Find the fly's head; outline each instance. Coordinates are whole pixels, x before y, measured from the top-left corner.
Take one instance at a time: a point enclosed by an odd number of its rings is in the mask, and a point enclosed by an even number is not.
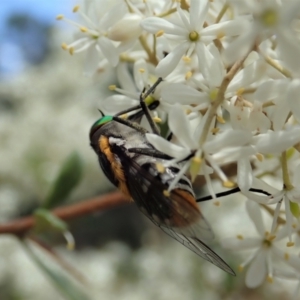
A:
[[[103,126],[109,123],[113,120],[113,117],[109,116],[103,116],[94,123],[91,128],[89,133],[90,143],[95,152],[98,147],[98,141],[100,137],[101,133],[101,129],[103,129]]]

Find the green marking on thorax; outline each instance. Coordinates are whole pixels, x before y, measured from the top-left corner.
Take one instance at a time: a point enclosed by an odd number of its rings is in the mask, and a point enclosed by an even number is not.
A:
[[[93,124],[91,129],[93,129],[100,126],[105,124],[113,120],[113,117],[111,116],[105,116],[99,119]]]

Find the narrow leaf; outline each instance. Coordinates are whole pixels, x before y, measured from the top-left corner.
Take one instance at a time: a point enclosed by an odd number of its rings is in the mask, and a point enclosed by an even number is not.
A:
[[[59,205],[64,202],[71,192],[78,184],[82,178],[83,168],[83,163],[80,157],[77,152],[74,152],[66,159],[59,173],[50,190],[50,192],[43,205],[44,208],[51,208]]]
[[[45,274],[52,282],[67,300],[91,300],[91,298],[86,295],[68,276],[57,270],[55,270],[46,265],[44,261],[39,258],[33,251],[30,247],[27,242],[23,243],[24,248],[28,255],[33,261]]]

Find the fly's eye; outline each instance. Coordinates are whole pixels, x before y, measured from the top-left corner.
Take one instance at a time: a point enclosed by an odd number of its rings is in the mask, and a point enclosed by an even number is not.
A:
[[[92,137],[95,132],[101,127],[105,124],[113,120],[113,117],[111,116],[105,116],[101,118],[96,121],[92,126],[90,130],[90,141]]]

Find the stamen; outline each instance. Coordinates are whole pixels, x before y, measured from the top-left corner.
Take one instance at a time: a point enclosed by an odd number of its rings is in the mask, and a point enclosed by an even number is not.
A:
[[[62,49],[64,50],[68,50],[68,45],[66,43],[62,43],[61,46]]]
[[[161,118],[157,117],[153,117],[153,121],[156,123],[162,123],[162,122]]]
[[[276,206],[274,213],[273,219],[272,221],[271,232],[272,236],[275,232],[277,225],[277,223],[278,217],[280,213],[280,209],[282,202],[283,201],[279,201]]]
[[[188,71],[185,75],[185,79],[187,80],[192,77],[193,73],[190,71]]]
[[[72,12],[74,13],[78,12],[78,11],[80,7],[79,5],[75,5],[73,8]]]
[[[162,36],[164,33],[164,31],[162,30],[158,30],[160,31],[156,32],[155,36],[158,37]]]
[[[257,152],[256,157],[261,163],[263,161],[264,157],[264,155],[260,153],[258,153]]]
[[[190,63],[191,62],[191,58],[188,56],[183,56],[182,59],[185,63]]]
[[[163,192],[164,196],[169,197],[170,197],[170,191],[168,190],[164,190]]]

